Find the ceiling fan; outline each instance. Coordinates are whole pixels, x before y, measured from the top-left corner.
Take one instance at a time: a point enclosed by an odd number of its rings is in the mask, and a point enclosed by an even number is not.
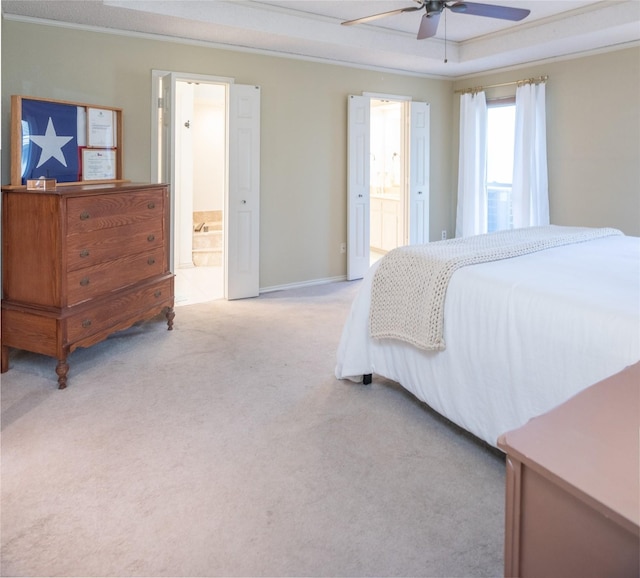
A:
[[[419,40],[432,37],[436,34],[440,16],[445,9],[449,9],[454,13],[482,16],[513,21],[519,21],[530,15],[530,10],[526,9],[464,1],[448,2],[444,0],[414,0],[418,5],[394,10],[343,22],[342,25],[351,25],[369,22],[388,16],[425,9],[425,13],[422,18],[417,37]]]

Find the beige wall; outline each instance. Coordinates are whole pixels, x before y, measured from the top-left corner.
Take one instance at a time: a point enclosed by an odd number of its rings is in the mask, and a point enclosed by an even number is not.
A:
[[[346,240],[346,95],[365,91],[404,95],[431,103],[431,240],[439,239],[441,230],[454,231],[457,171],[458,99],[452,89],[509,81],[542,74],[549,74],[547,89],[549,177],[551,221],[557,224],[619,227],[627,234],[640,235],[640,47],[491,74],[456,83],[241,52],[219,50],[208,47],[10,21],[2,22],[2,183],[8,183],[10,94],[29,95],[121,107],[124,111],[125,135],[124,149],[125,177],[135,181],[150,180],[151,120],[151,70],[156,69],[231,77],[237,82],[262,86],[261,240],[261,287],[265,288],[344,276],[347,258],[338,252],[340,243]]]
[[[640,235],[640,47],[635,47],[571,60],[558,61],[502,73],[480,76],[455,83],[455,89],[494,84],[543,75],[549,75],[546,90],[550,215],[552,224],[595,226],[614,226],[631,235]],[[456,126],[454,138],[453,166],[457,166],[459,96],[454,97],[454,122]],[[515,87],[487,90],[487,97],[515,94]],[[457,176],[453,175],[452,182],[457,190]]]
[[[8,183],[10,94],[17,94],[120,107],[124,110],[124,177],[136,181],[150,180],[151,116],[151,70],[156,69],[231,77],[238,83],[261,85],[262,101],[261,156],[261,231],[260,286],[264,288],[343,276],[346,272],[346,256],[339,253],[340,243],[346,241],[347,119],[347,96],[365,91],[408,96],[431,103],[431,238],[437,238],[441,229],[450,228],[452,83],[297,60],[176,43],[12,21],[2,22],[2,183]]]

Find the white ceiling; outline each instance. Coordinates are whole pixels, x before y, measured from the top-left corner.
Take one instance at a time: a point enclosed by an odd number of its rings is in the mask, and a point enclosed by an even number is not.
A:
[[[340,26],[342,21],[416,5],[413,0],[2,0],[4,18],[35,19],[78,25],[154,34],[238,49],[264,51],[270,53],[428,76],[458,77],[501,68],[539,62],[551,58],[566,57],[596,50],[610,49],[640,42],[640,0],[482,0],[486,3],[531,9],[531,14],[520,23],[455,13],[448,10],[442,15],[436,37],[418,41],[416,37],[423,11],[401,14],[354,26]]]

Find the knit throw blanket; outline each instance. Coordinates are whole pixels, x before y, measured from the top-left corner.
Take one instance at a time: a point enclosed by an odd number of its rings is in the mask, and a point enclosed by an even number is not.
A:
[[[370,314],[370,333],[373,338],[389,338],[401,340],[424,350],[441,351],[445,349],[443,334],[445,297],[449,279],[459,267],[510,258],[567,244],[578,243],[605,236],[622,235],[619,230],[608,228],[564,227],[551,225],[517,229],[414,246],[405,246],[392,250],[381,260],[372,280],[372,288]]]

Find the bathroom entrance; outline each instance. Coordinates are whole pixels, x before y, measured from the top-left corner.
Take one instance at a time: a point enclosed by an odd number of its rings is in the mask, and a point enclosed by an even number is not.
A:
[[[208,301],[221,298],[238,299],[258,296],[259,291],[260,155],[260,86],[237,84],[230,78],[153,70],[152,100],[157,116],[152,125],[152,140],[157,146],[157,155],[152,156],[152,173],[158,182],[169,183],[171,192],[171,269],[175,274],[176,305]]]
[[[347,276],[348,281],[362,278],[375,260],[395,247],[406,244],[421,244],[429,242],[429,142],[430,108],[428,103],[413,101],[406,97],[365,93],[361,95],[350,95],[348,101]]]
[[[372,263],[394,248],[407,244],[405,210],[407,194],[407,183],[405,178],[406,160],[405,132],[406,122],[405,114],[406,106],[402,101],[372,98],[370,103],[370,259]]]
[[[179,80],[176,83],[176,119],[175,130],[176,148],[175,163],[176,218],[179,223],[174,240],[176,300],[179,305],[182,300],[191,303],[224,298],[224,216],[226,181],[226,85],[222,84]]]

